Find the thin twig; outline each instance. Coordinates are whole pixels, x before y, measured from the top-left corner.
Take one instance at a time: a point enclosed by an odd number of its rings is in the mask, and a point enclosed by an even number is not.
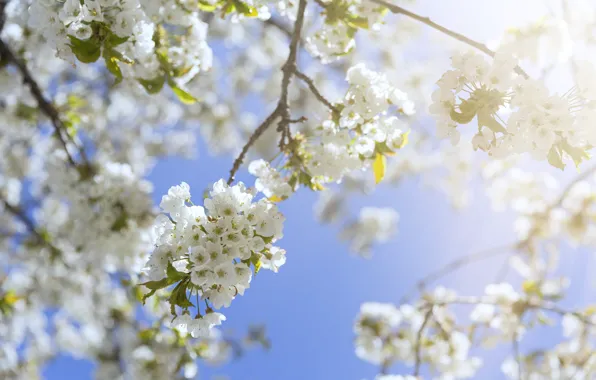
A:
[[[513,354],[517,363],[518,380],[523,380],[523,373],[522,364],[519,347],[518,336],[517,332],[515,330],[512,338],[512,342]]]
[[[37,229],[34,223],[26,214],[22,209],[9,203],[4,199],[0,199],[0,201],[6,210],[25,225],[29,231],[35,238],[38,242],[46,246],[52,250],[52,252],[61,252],[45,238],[42,235]]]
[[[429,274],[416,283],[414,287],[405,294],[400,301],[400,304],[408,302],[415,293],[423,289],[429,284],[451,273],[456,270],[475,262],[481,261],[486,259],[504,254],[513,249],[517,251],[527,247],[538,232],[538,228],[532,228],[526,238],[515,243],[497,247],[477,252],[457,259],[447,264],[438,270]],[[563,202],[575,185],[579,182],[585,179],[596,172],[596,164],[574,178],[561,192],[555,201],[549,205],[543,213],[546,217],[554,209],[561,206]]]
[[[239,155],[235,160],[228,179],[227,183],[230,185],[234,182],[236,172],[238,171],[249,149],[268,128],[273,122],[276,118],[280,116],[279,108],[276,108],[263,122],[253,133],[247,142],[242,149]]]
[[[568,315],[572,315],[579,319],[583,323],[587,325],[596,326],[596,322],[590,319],[581,313],[577,311],[566,310],[554,304],[547,301],[541,303],[537,303],[527,299],[524,303],[525,310],[530,310],[532,309],[546,311],[563,316]],[[502,304],[492,298],[484,296],[459,296],[448,301],[432,302],[427,301],[427,303],[421,307],[456,305],[456,304],[467,305],[474,305],[483,304],[499,306]]]
[[[421,349],[422,343],[421,345],[422,334],[424,329],[430,320],[433,314],[433,306],[430,306],[429,310],[425,313],[424,319],[418,331],[415,346],[415,366],[413,376],[417,377],[419,375],[421,363]]]
[[[54,129],[55,134],[63,148],[69,161],[72,166],[76,167],[77,165],[67,148],[66,141],[62,135],[62,131],[68,134],[66,127],[60,118],[57,108],[45,98],[39,86],[31,74],[26,64],[16,57],[12,51],[4,41],[0,39],[0,56],[3,56],[7,61],[12,63],[19,71],[23,78],[23,82],[28,86],[40,109],[50,120]],[[87,160],[85,152],[82,148],[80,150],[81,156],[86,162]]]
[[[321,103],[328,107],[331,111],[335,113],[339,113],[339,110],[326,98],[320,92],[315,85],[313,80],[305,74],[298,70],[296,70],[295,73],[296,77],[297,77],[307,84],[310,90]]]
[[[289,28],[289,27],[279,20],[276,18],[272,17],[264,21],[265,25],[274,27],[276,28],[291,38],[293,33],[292,32]]]
[[[430,20],[430,18],[421,16],[384,0],[369,0],[375,3],[383,6],[389,9],[393,14],[401,14],[425,24],[428,26],[472,47],[492,57],[495,57],[495,52],[488,48],[486,45],[471,39],[461,34],[451,30]],[[517,66],[515,68],[515,72],[528,80],[529,76],[521,67]]]
[[[400,301],[401,304],[408,302],[413,295],[418,291],[423,289],[428,285],[460,268],[472,263],[484,260],[493,257],[503,255],[516,247],[516,244],[508,244],[506,245],[492,248],[461,257],[449,263],[438,270],[429,274],[417,282],[413,288],[404,295]]]

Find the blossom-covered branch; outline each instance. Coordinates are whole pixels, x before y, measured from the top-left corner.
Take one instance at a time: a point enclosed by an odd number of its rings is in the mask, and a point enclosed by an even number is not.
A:
[[[298,10],[291,37],[288,57],[281,70],[283,74],[281,85],[281,93],[275,109],[253,133],[234,162],[227,183],[229,184],[233,183],[236,172],[238,171],[249,149],[277,118],[281,118],[278,125],[278,132],[282,132],[282,140],[288,132],[287,128],[291,121],[288,97],[288,92],[292,77],[296,71],[297,67],[298,46],[300,41],[307,1],[305,0],[300,0]]]

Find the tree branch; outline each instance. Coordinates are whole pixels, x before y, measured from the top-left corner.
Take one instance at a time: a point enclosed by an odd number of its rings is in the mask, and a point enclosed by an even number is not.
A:
[[[401,14],[418,21],[453,38],[470,46],[492,57],[495,57],[495,52],[488,48],[486,45],[471,39],[461,34],[451,30],[430,20],[430,18],[421,16],[384,0],[369,0],[375,3],[383,6],[389,9],[393,14]],[[521,67],[517,66],[515,68],[515,72],[528,80],[529,76]]]
[[[339,109],[332,104],[329,100],[324,97],[315,85],[313,80],[305,74],[298,70],[296,70],[295,73],[296,77],[297,77],[307,84],[310,90],[321,103],[328,107],[331,111],[335,113],[339,113]]]
[[[281,95],[278,104],[281,114],[282,119],[278,126],[278,131],[281,131],[289,125],[290,115],[290,109],[288,99],[289,86],[292,78],[297,69],[297,61],[298,47],[300,40],[301,33],[304,22],[304,18],[307,1],[305,0],[300,0],[299,4],[298,11],[290,46],[290,51],[287,59],[285,63],[282,67],[283,74],[281,88]]]
[[[489,258],[502,255],[508,252],[508,250],[515,248],[517,244],[509,244],[484,250],[468,255],[464,256],[452,261],[436,271],[431,273],[419,280],[411,290],[404,295],[400,301],[400,304],[407,303],[417,290],[419,291],[424,289],[428,285],[460,268],[475,262],[481,261]]]
[[[289,48],[290,49],[288,57],[281,70],[283,74],[281,85],[281,94],[275,109],[252,134],[239,155],[235,160],[227,182],[229,186],[233,183],[236,173],[242,164],[247,153],[250,148],[257,140],[270,126],[277,117],[281,117],[277,130],[282,133],[282,143],[286,136],[289,137],[289,124],[296,121],[291,119],[288,98],[289,87],[292,77],[296,71],[297,67],[297,52],[300,40],[301,33],[304,22],[304,18],[307,0],[300,0],[296,19]]]
[[[240,154],[235,160],[227,182],[230,186],[234,181],[236,172],[237,172],[242,164],[247,153],[250,148],[258,139],[268,128],[273,122],[276,118],[280,116],[280,112],[278,106],[263,122],[253,133],[250,137],[248,141],[244,146]]]
[[[292,38],[293,33],[292,32],[288,27],[288,26],[276,18],[272,17],[264,21],[265,25],[268,26],[277,28],[279,30],[285,34],[290,38]]]
[[[47,246],[51,250],[53,254],[61,252],[61,251],[48,241],[37,229],[34,223],[26,214],[21,208],[10,204],[4,199],[0,198],[0,202],[8,212],[23,223],[39,243]]]
[[[0,55],[15,66],[23,77],[23,81],[29,88],[31,93],[36,100],[41,110],[50,120],[54,129],[55,134],[66,153],[68,161],[75,167],[78,166],[67,148],[67,144],[62,134],[62,130],[68,135],[66,128],[59,115],[58,111],[51,102],[44,97],[42,91],[24,62],[17,58],[4,41],[0,39]],[[7,2],[1,0],[0,5],[1,16],[0,17],[0,33],[5,22],[4,8]],[[83,148],[79,148],[81,156],[85,163],[89,163]]]
[[[415,346],[415,366],[413,376],[417,377],[420,373],[421,359],[421,349],[422,343],[421,345],[422,334],[424,329],[430,320],[433,314],[433,306],[431,305],[425,315],[422,323],[418,331]]]
[[[532,240],[539,231],[534,226],[530,231],[526,238],[517,242],[484,250],[464,256],[454,260],[442,267],[438,270],[427,275],[417,282],[414,287],[407,292],[401,299],[399,303],[402,304],[408,302],[415,293],[422,290],[431,283],[461,268],[473,263],[497,256],[505,254],[510,250],[519,250],[529,245]],[[554,209],[561,206],[563,202],[573,187],[579,182],[596,173],[596,164],[575,177],[562,191],[555,201],[548,206],[542,215],[546,217]]]

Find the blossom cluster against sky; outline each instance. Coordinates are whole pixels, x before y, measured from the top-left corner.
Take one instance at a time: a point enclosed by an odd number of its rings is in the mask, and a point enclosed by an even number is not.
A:
[[[353,343],[353,322],[361,303],[369,301],[397,302],[403,293],[422,275],[440,267],[454,257],[509,242],[513,238],[509,216],[490,212],[482,198],[474,200],[466,212],[458,213],[435,191],[420,188],[418,183],[409,180],[398,189],[381,187],[372,196],[358,198],[353,206],[354,211],[363,206],[391,206],[400,212],[399,234],[386,244],[376,247],[371,261],[349,255],[347,245],[337,239],[337,229],[316,223],[312,208],[317,195],[304,191],[282,204],[281,209],[288,217],[285,224],[283,246],[288,252],[287,263],[277,275],[266,272],[260,273],[249,294],[236,300],[233,308],[226,311],[228,320],[223,328],[243,332],[248,322],[265,324],[273,346],[268,353],[257,347],[239,360],[220,368],[200,367],[199,376],[204,379],[217,375],[226,375],[233,379],[251,380],[336,379],[372,379],[378,369],[356,358]],[[483,2],[468,0],[441,2],[434,0],[421,0],[411,7],[446,25],[480,40],[489,40],[499,35],[505,26],[502,21],[515,25],[524,21],[530,15],[524,10],[536,6],[537,1],[520,1]],[[154,185],[154,199],[157,203],[170,186],[185,181],[194,189],[203,189],[226,173],[232,164],[232,157],[207,157],[205,146],[199,148],[202,156],[193,161],[170,159],[159,162],[150,178]],[[91,364],[60,356],[49,366],[44,375],[49,380],[88,379],[92,373]],[[461,275],[451,276],[445,285],[473,289],[475,285],[485,283],[487,274],[493,275],[503,263],[503,258],[497,258],[464,270]],[[588,285],[588,258],[582,254],[572,256],[565,265],[569,273],[576,275],[576,300],[590,298],[582,284]],[[478,379],[502,379],[499,364],[508,353],[508,348],[504,347],[491,353],[484,368],[477,375]],[[551,339],[550,335],[535,336],[527,343],[537,345]],[[252,178],[243,173],[238,178],[251,184]]]

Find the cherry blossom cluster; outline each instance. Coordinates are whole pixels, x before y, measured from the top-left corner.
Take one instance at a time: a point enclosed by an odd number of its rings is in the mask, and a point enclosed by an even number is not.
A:
[[[307,142],[306,152],[307,156],[305,164],[309,172],[321,182],[339,182],[346,173],[366,168],[375,160],[382,160],[381,156],[390,155],[395,151],[403,147],[407,142],[406,124],[396,116],[388,116],[390,109],[407,115],[414,112],[413,105],[404,93],[392,86],[384,75],[368,69],[365,65],[360,64],[350,68],[347,73],[348,90],[340,107],[341,111],[331,119],[324,122],[315,131],[316,140]]]
[[[318,58],[324,63],[330,63],[350,53],[356,47],[355,34],[360,29],[369,29],[378,30],[381,24],[386,12],[385,8],[372,2],[357,0],[330,0],[317,2],[324,9],[323,14],[325,18],[323,25],[312,36],[307,38],[306,43],[307,50],[314,56]]]
[[[519,239],[539,239],[545,241],[555,241],[562,238],[567,239],[576,245],[582,245],[593,246],[596,242],[596,227],[593,222],[596,191],[593,174],[572,183],[566,188],[561,196],[562,187],[554,177],[547,173],[535,173],[523,170],[516,167],[508,168],[503,166],[503,162],[495,161],[485,169],[485,176],[491,184],[487,191],[495,210],[501,211],[509,208],[518,214],[514,225]]]
[[[459,143],[461,132],[460,125],[469,123],[476,117],[479,131],[472,138],[473,148],[482,150],[497,158],[501,158],[520,153],[527,153],[539,160],[547,160],[551,165],[561,169],[565,167],[564,159],[570,157],[576,165],[590,156],[586,153],[594,143],[594,135],[587,121],[593,113],[593,101],[584,97],[574,88],[562,95],[552,95],[543,83],[516,75],[517,63],[513,57],[503,52],[497,53],[491,64],[478,54],[471,52],[452,57],[453,70],[447,71],[437,83],[439,87],[433,94],[433,103],[429,109],[437,121],[437,130],[440,136],[448,137],[454,145]],[[510,110],[506,122],[504,120],[506,108]]]
[[[282,200],[288,198],[295,189],[301,184],[314,190],[322,190],[325,183],[341,182],[344,176],[357,171],[362,171],[371,168],[378,183],[385,176],[386,158],[405,146],[408,140],[407,124],[396,116],[390,116],[391,112],[411,115],[414,111],[413,103],[409,101],[406,94],[392,86],[384,75],[370,70],[362,63],[349,69],[346,77],[349,87],[342,102],[331,109],[331,117],[323,122],[307,135],[297,134],[288,145],[284,156],[275,165],[262,159],[251,162],[249,166],[249,172],[257,177],[255,187],[273,200]]]
[[[528,331],[538,325],[552,326],[557,318],[563,326],[564,340],[550,349],[540,349],[529,352],[522,357],[509,357],[502,364],[502,372],[512,379],[519,379],[520,365],[523,365],[524,376],[543,376],[550,373],[567,374],[580,373],[590,377],[595,371],[591,353],[594,343],[594,324],[596,320],[596,313],[593,306],[573,311],[567,311],[551,300],[557,300],[559,296],[545,294],[530,281],[525,280],[522,292],[518,292],[508,283],[488,284],[482,297],[461,297],[451,290],[439,286],[431,293],[425,293],[417,305],[403,304],[398,307],[391,304],[375,303],[366,303],[362,305],[354,327],[356,352],[361,359],[380,366],[386,370],[397,362],[415,367],[415,375],[419,375],[420,366],[427,364],[434,378],[449,378],[460,379],[473,378],[482,364],[481,358],[469,357],[469,349],[478,344],[488,349],[500,344],[519,343]],[[474,306],[469,313],[469,324],[455,321],[454,305]]]
[[[44,199],[39,211],[39,221],[48,225],[47,232],[52,239],[59,239],[59,248],[65,252],[79,252],[84,254],[75,256],[67,255],[64,260],[80,267],[91,264],[103,267],[108,271],[129,270],[133,272],[139,272],[146,259],[146,251],[151,248],[151,223],[154,217],[153,203],[150,197],[152,186],[148,181],[136,177],[128,164],[106,162],[100,167],[91,167],[88,174],[71,168],[65,168],[63,159],[48,162],[46,181],[41,183],[54,195]]]
[[[174,326],[181,332],[190,334],[194,337],[205,336],[225,319],[225,315],[213,311],[212,307],[216,309],[230,306],[236,295],[242,295],[249,286],[254,272],[262,268],[276,272],[285,262],[285,251],[271,244],[283,236],[282,232],[284,218],[275,205],[266,199],[253,202],[255,193],[249,190],[241,183],[231,186],[221,180],[215,183],[204,202],[204,207],[190,204],[190,187],[185,183],[172,187],[162,199],[160,206],[165,215],[160,215],[155,224],[156,246],[146,265],[149,281],[143,284],[152,291],[146,297],[153,295],[157,290],[176,284],[169,299],[172,314],[176,316]],[[193,306],[186,292],[194,293],[209,303],[204,315],[200,313],[199,304],[194,305],[197,309],[196,318],[191,318],[188,308]],[[176,305],[184,311],[180,315],[176,312]]]
[[[54,3],[34,0],[29,8],[25,2],[10,2],[8,13],[11,18],[13,33],[23,35],[26,29],[29,34],[26,38],[32,41],[43,39],[52,46],[57,56],[70,62],[92,63],[102,58],[107,68],[115,77],[118,83],[123,77],[135,79],[150,93],[159,92],[166,81],[182,101],[195,101],[182,87],[201,71],[209,70],[212,64],[212,52],[206,42],[208,26],[200,19],[197,11],[191,11],[187,4],[173,2],[106,1],[89,0],[85,1],[68,0],[64,2]],[[173,26],[178,32],[169,32]]]
[[[469,356],[471,342],[465,333],[456,329],[454,325],[454,315],[444,307],[434,306],[427,310],[407,304],[402,305],[398,308],[390,304],[366,303],[362,305],[354,327],[356,335],[355,343],[356,347],[356,353],[361,359],[387,368],[396,362],[400,362],[418,366],[423,362],[427,363],[444,378],[464,379],[473,377],[482,362],[479,358]],[[441,294],[441,297],[450,297],[452,294]]]

